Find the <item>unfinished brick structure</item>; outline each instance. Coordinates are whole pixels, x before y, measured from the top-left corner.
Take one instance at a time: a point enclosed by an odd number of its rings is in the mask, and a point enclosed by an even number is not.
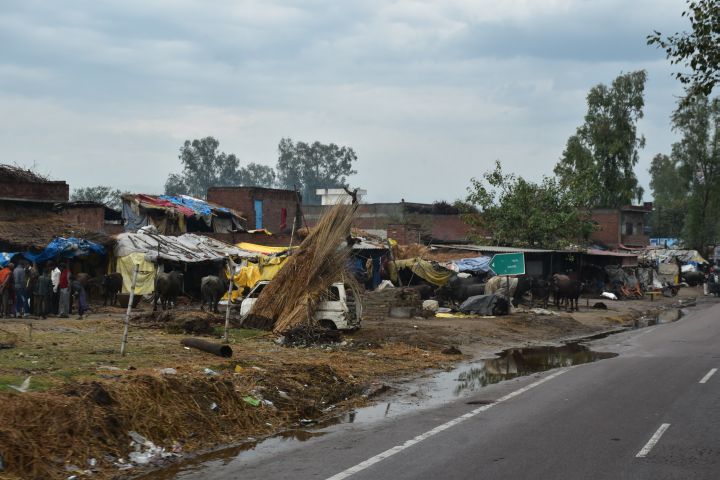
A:
[[[647,218],[652,211],[652,202],[646,202],[645,204],[634,206],[630,205],[617,209],[596,209],[592,211],[592,220],[597,224],[597,230],[592,233],[591,240],[605,245],[614,249],[620,245],[631,247],[644,247],[650,244],[649,237],[644,230],[647,223]]]
[[[236,210],[247,220],[247,230],[265,229],[273,233],[288,233],[292,231],[293,220],[298,214],[301,199],[297,192],[290,190],[276,189],[257,187],[210,187],[207,193],[207,200],[214,203]],[[300,218],[296,218],[296,228],[301,228]]]

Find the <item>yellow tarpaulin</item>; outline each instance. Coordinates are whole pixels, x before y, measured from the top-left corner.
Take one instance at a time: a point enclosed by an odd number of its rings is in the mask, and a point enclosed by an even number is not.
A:
[[[428,261],[417,258],[405,259],[387,263],[390,269],[391,279],[395,283],[397,283],[397,273],[395,267],[398,269],[407,268],[411,269],[414,274],[432,284],[439,286],[445,285],[450,279],[454,272],[435,265]]]
[[[234,280],[235,285],[240,289],[247,288],[252,288],[257,282],[265,280],[272,280],[282,267],[287,259],[287,257],[262,257],[259,263],[248,263],[248,265],[239,269],[239,272],[235,275]],[[232,294],[233,301],[240,296],[240,291],[234,290]]]
[[[122,274],[123,281],[122,292],[129,293],[132,285],[132,280],[135,264],[140,266],[136,282],[135,294],[142,295],[152,294],[154,290],[156,268],[155,264],[146,260],[144,253],[135,252],[123,257],[117,258],[116,267],[118,272]]]
[[[237,247],[244,250],[260,253],[266,255],[281,253],[286,251],[290,248],[286,247],[275,247],[256,244],[245,242],[241,242],[234,245]],[[292,247],[293,249],[298,247]]]

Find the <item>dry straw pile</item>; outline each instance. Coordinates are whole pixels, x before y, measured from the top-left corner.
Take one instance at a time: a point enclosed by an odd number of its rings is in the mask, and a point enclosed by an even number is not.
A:
[[[301,325],[309,325],[313,323],[312,314],[317,304],[322,300],[332,283],[342,278],[348,280],[351,276],[346,274],[347,264],[351,246],[348,241],[350,236],[351,226],[357,206],[340,204],[327,211],[289,259],[270,284],[262,291],[249,316],[242,325],[247,327],[271,330],[279,334]]]

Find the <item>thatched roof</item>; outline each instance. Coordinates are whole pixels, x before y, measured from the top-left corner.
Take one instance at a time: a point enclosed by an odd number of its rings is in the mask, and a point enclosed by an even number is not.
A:
[[[101,232],[92,231],[63,221],[61,217],[53,214],[47,217],[27,218],[10,221],[0,221],[0,249],[20,250],[33,249],[43,249],[51,242],[54,237],[73,237],[86,239],[106,246],[115,242],[112,238]]]
[[[7,182],[13,181],[28,182],[42,183],[50,181],[48,178],[41,175],[28,169],[24,169],[16,165],[0,164],[0,181]]]

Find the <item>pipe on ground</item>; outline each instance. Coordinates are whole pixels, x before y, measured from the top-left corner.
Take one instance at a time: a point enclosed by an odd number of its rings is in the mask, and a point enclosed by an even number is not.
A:
[[[193,348],[222,357],[230,358],[233,352],[230,346],[209,342],[201,339],[191,338],[187,338],[180,341],[182,345]]]

